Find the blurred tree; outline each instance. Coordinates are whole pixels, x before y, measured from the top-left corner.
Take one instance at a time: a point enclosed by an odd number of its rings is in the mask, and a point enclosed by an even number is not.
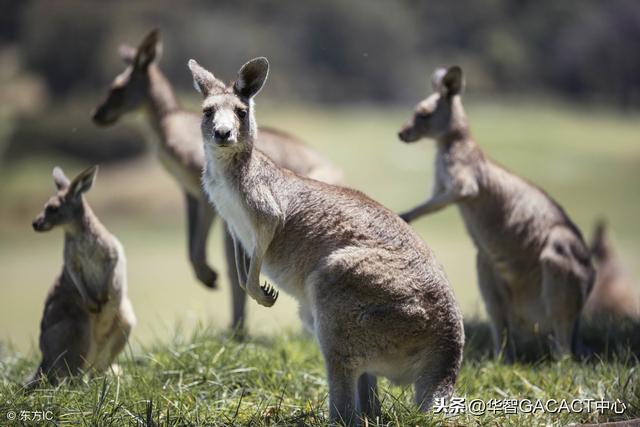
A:
[[[28,0],[19,1],[9,0],[0,0],[0,45],[16,42],[19,38],[23,12],[29,4]]]
[[[111,78],[117,61],[114,51],[120,42],[136,43],[151,27],[161,27],[166,48],[162,67],[181,90],[190,90],[190,79],[184,65],[187,57],[196,57],[223,78],[231,78],[240,64],[252,56],[266,55],[273,64],[272,80],[266,90],[270,96],[314,102],[411,102],[424,92],[428,76],[436,65],[458,63],[467,70],[467,82],[476,91],[486,90],[525,95],[544,92],[577,99],[613,102],[626,108],[639,105],[640,71],[640,3],[636,0],[568,0],[560,2],[552,0],[467,0],[445,1],[400,0],[395,2],[380,0],[328,0],[321,2],[302,2],[295,0],[239,2],[230,0],[181,2],[179,7],[169,0],[141,1],[56,1],[35,0],[16,2],[1,0],[3,5],[1,40],[19,43],[28,66],[45,78],[56,97],[70,97],[96,90]]]
[[[66,95],[74,91],[86,90],[98,83],[100,60],[103,50],[102,42],[109,28],[109,20],[114,17],[104,7],[91,1],[82,1],[60,0],[55,2],[32,2],[24,14],[21,32],[21,42],[26,64],[45,78],[53,95]]]

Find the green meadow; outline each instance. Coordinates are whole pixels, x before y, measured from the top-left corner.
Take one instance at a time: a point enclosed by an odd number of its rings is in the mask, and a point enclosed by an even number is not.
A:
[[[326,385],[321,358],[313,340],[301,332],[294,300],[283,294],[273,308],[266,309],[248,300],[248,339],[238,343],[225,332],[230,322],[230,293],[222,256],[221,228],[218,220],[209,242],[209,258],[220,274],[219,290],[207,290],[194,279],[186,255],[185,218],[180,190],[151,153],[141,159],[102,168],[87,199],[108,229],[122,241],[127,255],[129,292],[138,320],[128,350],[120,357],[121,377],[112,374],[61,385],[56,392],[46,388],[28,396],[21,393],[19,383],[36,367],[38,330],[46,292],[60,270],[62,261],[62,231],[36,234],[30,224],[54,189],[50,170],[58,163],[72,176],[87,165],[52,156],[0,164],[0,425],[4,425],[3,413],[13,409],[52,409],[58,421],[87,425],[245,425],[325,425]],[[542,187],[563,205],[588,239],[596,218],[607,218],[616,245],[628,267],[637,275],[640,256],[640,115],[585,109],[541,101],[512,100],[505,103],[468,101],[467,110],[474,136],[490,157]],[[384,419],[368,425],[563,425],[573,422],[592,422],[640,416],[640,376],[630,344],[626,353],[623,343],[607,357],[582,364],[568,359],[507,367],[487,357],[488,336],[482,322],[485,316],[475,278],[474,251],[455,207],[414,222],[415,229],[432,248],[444,266],[466,318],[477,327],[470,330],[469,348],[455,394],[470,399],[618,399],[626,404],[625,414],[585,412],[579,413],[497,414],[448,416],[418,414],[411,404],[411,391],[382,382]],[[410,109],[354,107],[287,107],[258,100],[258,122],[289,130],[320,150],[345,171],[345,184],[358,189],[395,211],[402,211],[426,199],[432,184],[434,143],[426,140],[406,146],[394,136],[401,123],[409,117]],[[1,123],[0,136],[11,124]]]

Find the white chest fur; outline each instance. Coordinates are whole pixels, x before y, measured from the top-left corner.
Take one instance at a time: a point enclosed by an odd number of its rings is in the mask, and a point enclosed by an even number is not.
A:
[[[223,176],[213,173],[208,168],[204,175],[204,188],[209,198],[236,238],[240,239],[241,244],[249,254],[255,246],[255,232],[254,232],[250,214],[242,201],[241,196],[238,189],[234,188]]]

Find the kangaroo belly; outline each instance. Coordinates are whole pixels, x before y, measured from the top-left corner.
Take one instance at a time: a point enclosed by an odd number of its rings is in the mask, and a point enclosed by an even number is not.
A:
[[[305,272],[295,268],[299,264],[295,259],[288,263],[279,262],[270,258],[268,253],[267,258],[263,263],[262,272],[275,284],[286,293],[294,297],[302,305],[308,306],[307,296],[304,291],[304,284],[306,276]]]
[[[118,311],[117,307],[110,306],[105,308],[98,314],[93,317],[91,323],[92,329],[92,333],[90,349],[88,360],[89,366],[99,371],[106,369],[111,364],[113,356],[109,348],[109,343],[115,333],[119,333]]]

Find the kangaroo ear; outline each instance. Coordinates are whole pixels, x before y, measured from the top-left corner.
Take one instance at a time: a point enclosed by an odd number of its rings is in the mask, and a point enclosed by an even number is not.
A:
[[[159,58],[161,51],[160,34],[158,29],[154,29],[148,34],[145,37],[139,46],[133,62],[135,67],[138,69],[144,69],[150,65],[156,58]]]
[[[251,60],[242,66],[238,73],[238,77],[234,85],[234,91],[238,96],[249,99],[255,96],[262,88],[268,76],[269,65],[268,60],[264,57],[259,57]]]
[[[464,81],[463,74],[461,67],[457,66],[452,66],[447,69],[446,74],[442,77],[442,81],[441,88],[444,92],[442,93],[448,96],[453,96],[461,93],[463,89],[464,85]]]
[[[197,63],[193,58],[188,61],[188,66],[192,73],[194,88],[206,98],[214,89],[218,89],[222,91],[225,89],[224,83],[220,81],[210,72]]]
[[[74,198],[78,198],[81,194],[86,192],[91,189],[95,179],[99,166],[95,165],[90,167],[82,172],[71,182],[69,190],[69,196]]]
[[[443,78],[447,72],[447,68],[441,67],[436,69],[432,75],[431,79],[431,83],[433,91],[442,93],[442,82]]]
[[[592,250],[596,250],[601,247],[604,242],[606,238],[607,230],[607,222],[602,218],[598,218],[595,224],[594,229],[592,240]]]
[[[63,171],[60,167],[56,166],[57,167],[54,167],[52,175],[57,189],[60,190],[64,189],[68,187],[70,183],[69,179],[66,176]]]
[[[121,45],[120,45],[118,49],[118,53],[121,58],[125,63],[125,64],[129,65],[133,64],[135,58],[137,54],[137,49],[131,46],[125,44]]]

